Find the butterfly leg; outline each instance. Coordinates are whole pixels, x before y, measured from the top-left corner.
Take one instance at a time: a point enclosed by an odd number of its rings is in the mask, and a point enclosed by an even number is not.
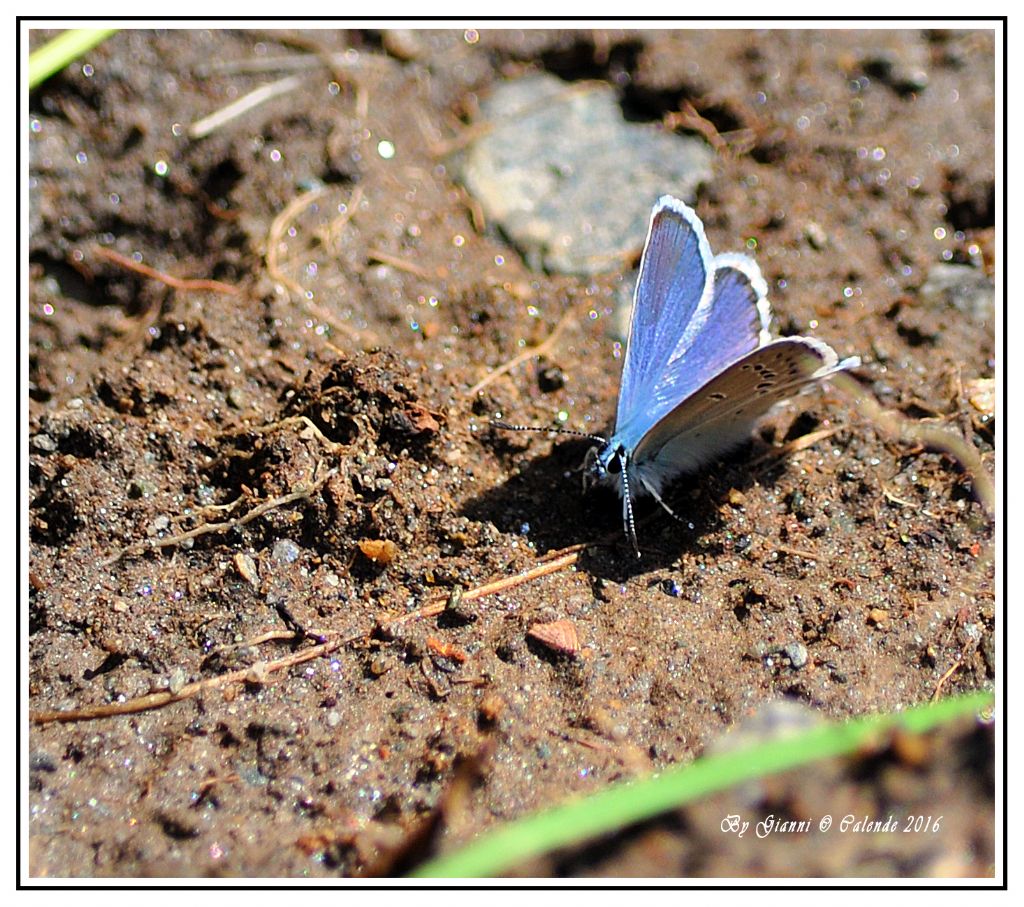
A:
[[[640,477],[640,481],[647,492],[651,494],[659,505],[671,516],[679,522],[686,523],[689,527],[689,522],[678,515],[669,507],[661,497],[655,488],[642,477]]]

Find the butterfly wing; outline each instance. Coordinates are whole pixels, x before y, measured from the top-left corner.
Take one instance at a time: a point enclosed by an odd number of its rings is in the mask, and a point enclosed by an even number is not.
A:
[[[729,254],[712,257],[702,224],[694,211],[677,200],[665,195],[654,208],[635,293],[631,331],[621,383],[615,434],[629,447],[680,402],[733,361],[768,341],[769,308],[765,283],[755,262],[745,255]]]
[[[663,196],[653,208],[634,295],[630,331],[620,385],[616,422],[616,434],[639,422],[644,423],[637,437],[656,419],[656,412],[649,408],[650,395],[686,336],[696,312],[710,303],[713,260],[701,221],[692,209],[670,196]]]
[[[650,394],[648,409],[654,417],[648,425],[660,419],[733,362],[769,341],[770,307],[767,298],[767,287],[755,261],[743,255],[718,255],[714,260],[712,295],[708,313],[698,310],[693,321],[693,334],[685,347],[680,345],[671,358]]]
[[[633,462],[639,484],[657,495],[668,480],[681,473],[693,471],[745,440],[756,421],[774,405],[833,373],[860,364],[856,358],[840,361],[831,346],[813,338],[789,337],[767,343],[739,358],[679,404],[649,429],[634,449]]]

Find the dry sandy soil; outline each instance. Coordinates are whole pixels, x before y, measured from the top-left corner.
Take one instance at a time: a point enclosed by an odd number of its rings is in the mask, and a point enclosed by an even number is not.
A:
[[[994,425],[983,396],[996,356],[991,310],[920,292],[936,264],[969,264],[983,282],[994,271],[993,35],[973,32],[379,32],[122,31],[30,95],[30,587],[26,592],[31,707],[40,720],[55,710],[85,710],[77,721],[37,720],[29,730],[29,868],[34,877],[199,876],[329,877],[398,873],[499,823],[613,782],[692,760],[769,703],[785,699],[832,719],[892,710],[991,685],[995,676],[992,526],[971,474],[949,450],[922,441],[918,428],[954,431],[994,474]],[[825,388],[773,413],[747,448],[672,490],[689,527],[643,506],[639,563],[624,541],[615,496],[578,488],[586,442],[493,430],[489,418],[600,431],[613,419],[619,367],[606,327],[632,263],[590,279],[533,272],[456,182],[447,160],[495,85],[535,71],[616,85],[627,118],[705,137],[716,150],[714,176],[695,199],[715,250],[756,246],[782,333],[813,333],[864,364],[852,374],[864,394],[904,420],[895,433],[842,388]],[[519,874],[635,876],[988,876],[994,871],[993,729],[972,723],[774,780],[516,869]],[[944,814],[941,834],[758,842],[720,834],[721,817],[740,808],[754,815]],[[278,57],[303,57],[297,87],[195,139],[188,126],[259,86],[283,77]],[[562,568],[487,596],[435,605],[563,553]],[[579,651],[562,654],[527,635],[536,623],[571,621]],[[489,372],[547,337],[568,316],[555,342],[470,394]],[[152,708],[112,717],[88,717],[147,696]],[[470,766],[472,796],[445,799]]]

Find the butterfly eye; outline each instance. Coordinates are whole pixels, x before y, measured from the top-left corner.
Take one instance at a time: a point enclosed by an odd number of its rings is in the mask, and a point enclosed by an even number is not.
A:
[[[623,453],[620,449],[610,458],[607,464],[607,472],[612,475],[617,475],[622,471]]]

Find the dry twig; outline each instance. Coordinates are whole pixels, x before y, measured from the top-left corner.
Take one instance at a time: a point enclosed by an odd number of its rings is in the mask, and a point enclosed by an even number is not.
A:
[[[336,650],[342,646],[363,638],[363,633],[353,636],[334,639],[278,659],[243,668],[211,678],[187,684],[176,692],[162,691],[125,701],[78,709],[49,711],[43,710],[30,712],[30,720],[37,723],[64,722],[97,719],[141,712],[186,699],[230,685],[250,681],[253,676],[265,676],[320,657]]]
[[[292,200],[275,218],[271,225],[266,243],[265,261],[269,276],[292,293],[308,313],[326,325],[359,341],[365,333],[344,322],[337,320],[307,296],[305,289],[300,283],[285,273],[279,260],[281,242],[292,222],[303,210],[327,192],[328,187],[322,186],[310,190]],[[362,187],[356,186],[345,211],[332,221],[324,232],[327,237],[333,239],[342,226],[350,220],[362,198]],[[370,331],[366,339],[372,343],[374,339]]]
[[[273,98],[290,92],[302,85],[305,80],[304,76],[293,75],[260,87],[207,116],[196,121],[188,128],[189,137],[194,140],[205,138],[226,124]]]
[[[468,601],[505,591],[543,576],[560,571],[575,564],[585,545],[578,545],[522,573],[509,577],[503,577],[462,593],[461,600]],[[388,628],[414,620],[440,615],[447,607],[447,596],[413,611],[380,620],[379,627]]]
[[[523,351],[519,354],[493,370],[476,384],[467,391],[467,396],[474,396],[481,390],[502,375],[510,371],[521,363],[533,358],[543,356],[549,353],[554,346],[562,332],[569,322],[572,314],[571,310],[565,313],[545,340],[539,344]]]
[[[93,247],[96,254],[122,267],[144,276],[158,281],[176,290],[194,291],[203,290],[230,295],[237,295],[241,291],[236,287],[216,280],[204,279],[185,279],[172,276],[140,263],[109,248],[97,245]]]
[[[182,533],[160,539],[149,539],[132,544],[120,550],[103,562],[103,566],[108,566],[127,556],[132,556],[151,550],[175,546],[187,540],[196,538],[209,534],[225,532],[242,526],[276,509],[299,500],[308,498],[337,473],[337,469],[332,469],[308,486],[300,486],[297,490],[278,497],[266,500],[238,518],[218,523],[207,523]]]

